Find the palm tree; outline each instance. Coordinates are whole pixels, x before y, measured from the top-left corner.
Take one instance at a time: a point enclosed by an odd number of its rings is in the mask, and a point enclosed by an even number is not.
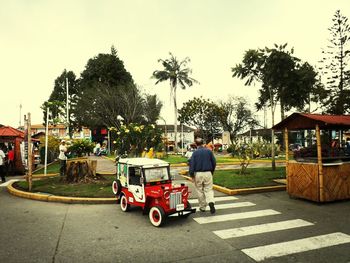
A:
[[[157,70],[153,72],[153,78],[157,79],[156,84],[165,81],[170,80],[170,96],[173,100],[174,104],[174,112],[175,116],[174,122],[174,126],[175,142],[174,151],[177,152],[177,124],[178,114],[176,96],[176,90],[178,86],[184,89],[188,86],[189,87],[193,85],[193,83],[198,83],[198,81],[188,76],[192,73],[192,70],[187,67],[187,65],[191,60],[187,57],[183,60],[179,62],[175,56],[170,52],[170,58],[164,60],[159,58],[158,62],[161,62],[164,68],[163,70]]]

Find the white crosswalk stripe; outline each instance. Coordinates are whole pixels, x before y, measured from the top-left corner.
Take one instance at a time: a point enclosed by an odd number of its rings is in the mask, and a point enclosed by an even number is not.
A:
[[[206,217],[199,217],[193,218],[196,222],[200,224],[213,223],[226,221],[243,219],[259,217],[280,214],[280,212],[271,209],[267,209],[265,210],[260,210],[248,212],[236,213],[221,215]]]
[[[241,250],[250,257],[259,262],[269,258],[284,256],[297,253],[304,252],[337,245],[348,243],[350,243],[350,236],[343,233],[338,232],[334,233],[306,238],[290,241],[278,243],[262,246],[251,248]]]
[[[247,207],[251,206],[255,206],[255,204],[250,202],[237,202],[235,203],[218,204],[215,205],[216,210],[227,209],[232,208]],[[199,208],[199,207],[192,207],[197,209],[198,212]]]
[[[215,197],[214,200],[216,202],[225,201],[229,201],[236,200],[239,198],[232,196],[223,196],[221,197]],[[188,201],[192,204],[198,203],[198,199],[189,199]]]
[[[338,232],[329,234],[304,238],[295,240],[243,249],[241,251],[253,259],[258,262],[266,259],[284,256],[338,245],[343,244],[350,243],[350,235]],[[238,238],[246,236],[250,236],[260,234],[264,234],[268,235],[268,233],[311,226],[315,226],[313,223],[300,219],[293,219],[281,221],[235,228],[225,229],[213,231],[214,234],[223,239]],[[201,224],[216,223],[242,219],[254,218],[281,214],[280,212],[270,209],[269,209],[227,214],[206,216],[193,218],[197,223]],[[215,204],[216,210],[225,209],[232,209],[240,207],[246,207],[255,206],[256,204],[249,202],[229,202],[231,203]],[[220,197],[215,198],[215,202],[237,200],[238,198],[230,196]],[[191,205],[199,202],[195,199],[190,200]]]
[[[223,239],[233,238],[251,235],[271,232],[296,228],[315,225],[314,224],[300,219],[297,219],[293,220],[289,220],[272,223],[268,223],[264,224],[250,226],[238,228],[224,229],[225,230],[214,231],[214,233],[218,236]]]

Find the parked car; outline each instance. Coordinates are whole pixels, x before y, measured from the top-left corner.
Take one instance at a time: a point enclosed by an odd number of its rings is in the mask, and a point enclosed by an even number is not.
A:
[[[112,185],[113,192],[118,198],[121,210],[126,213],[132,206],[142,207],[144,215],[148,213],[150,222],[157,227],[165,223],[167,217],[175,214],[181,217],[188,217],[191,213],[195,213],[195,209],[192,209],[188,200],[189,192],[188,186],[182,183],[178,185],[174,184],[170,175],[170,167],[169,163],[158,159],[140,158],[127,158],[117,160],[117,172],[116,179]]]

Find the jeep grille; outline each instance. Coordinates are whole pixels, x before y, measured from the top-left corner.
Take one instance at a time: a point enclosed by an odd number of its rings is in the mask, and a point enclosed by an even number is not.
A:
[[[174,193],[170,193],[170,209],[175,209],[177,204],[182,204],[182,194],[181,192],[178,192]]]

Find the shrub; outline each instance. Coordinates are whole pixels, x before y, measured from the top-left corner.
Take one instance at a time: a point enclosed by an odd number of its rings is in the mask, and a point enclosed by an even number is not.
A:
[[[47,158],[48,163],[52,162],[53,161],[58,157],[59,153],[59,151],[60,139],[57,138],[53,136],[49,135],[48,138],[48,145]],[[44,161],[45,157],[45,137],[42,137],[40,140],[40,153],[42,162]]]
[[[90,140],[86,139],[77,139],[72,141],[74,142],[69,146],[68,150],[71,154],[72,156],[76,156],[80,157],[87,154],[91,153],[93,151],[94,145]]]
[[[162,148],[162,140],[161,133],[162,135],[162,130],[155,127],[155,125],[144,125],[132,123],[128,125],[121,125],[120,129],[112,128],[109,130],[116,133],[117,138],[114,143],[117,150],[120,155],[126,153],[131,156],[140,156],[146,147],[148,149],[152,148],[157,150]]]

